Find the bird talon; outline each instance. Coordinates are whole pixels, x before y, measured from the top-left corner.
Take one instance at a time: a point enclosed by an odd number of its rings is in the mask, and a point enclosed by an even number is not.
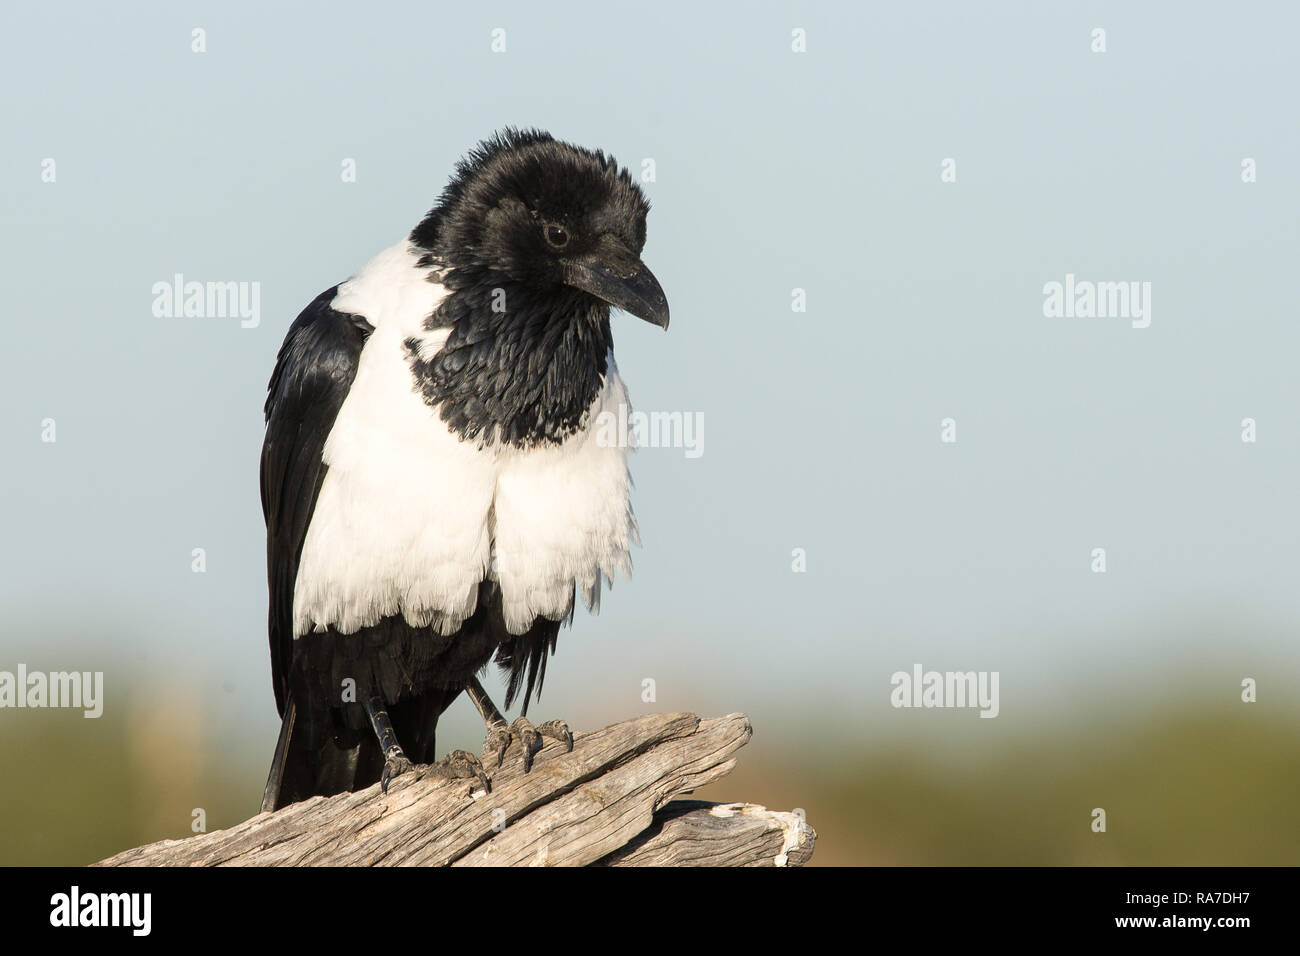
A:
[[[413,765],[409,759],[400,751],[387,757],[381,776],[381,793],[387,794],[391,780],[412,769]]]
[[[476,779],[486,792],[491,792],[491,783],[478,756],[463,750],[455,750],[450,752],[437,764],[431,766],[424,772],[428,775],[448,779]]]
[[[509,728],[503,727],[491,731],[485,739],[483,752],[485,756],[495,753],[497,769],[501,767],[512,739],[512,734]]]
[[[566,752],[572,752],[574,743],[573,735],[566,722],[557,719],[548,721],[536,727],[537,732],[556,740],[566,745]]]
[[[525,717],[520,715],[511,726],[512,733],[520,739],[523,750],[524,773],[529,773],[533,764],[534,755],[542,749],[543,743],[541,735]]]

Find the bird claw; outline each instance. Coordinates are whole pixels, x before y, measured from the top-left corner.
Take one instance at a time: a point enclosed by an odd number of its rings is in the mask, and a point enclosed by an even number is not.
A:
[[[548,721],[536,727],[537,732],[544,736],[550,737],[566,745],[566,752],[572,752],[574,744],[574,738],[566,722],[557,719]]]
[[[505,754],[508,749],[512,739],[511,729],[503,724],[495,728],[490,728],[484,742],[484,755],[489,756],[495,753],[496,757],[496,767],[501,768]]]
[[[400,750],[386,758],[380,781],[382,793],[387,794],[390,782],[396,777],[412,769],[413,764]]]
[[[463,750],[450,751],[439,763],[426,768],[425,775],[449,779],[477,779],[486,792],[491,792],[490,781],[478,756]]]
[[[561,720],[551,720],[535,727],[525,717],[519,716],[509,727],[503,724],[490,729],[484,743],[484,756],[496,755],[496,766],[501,768],[506,753],[513,742],[519,740],[522,749],[524,772],[530,773],[535,755],[543,748],[543,737],[548,737],[565,744],[567,752],[573,751],[573,735],[565,722]]]
[[[529,773],[532,767],[534,755],[542,749],[542,736],[525,717],[520,716],[511,724],[511,731],[522,743],[524,772]]]

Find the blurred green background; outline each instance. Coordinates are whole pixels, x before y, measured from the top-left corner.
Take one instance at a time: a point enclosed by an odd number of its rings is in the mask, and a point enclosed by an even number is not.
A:
[[[1068,703],[1057,720],[1031,727],[976,718],[973,711],[893,711],[917,716],[885,735],[818,718],[826,703],[806,695],[766,717],[752,714],[755,735],[730,776],[696,793],[699,798],[802,810],[819,835],[813,865],[1294,865],[1300,858],[1300,716],[1290,704],[1295,675],[1262,676],[1259,703],[1240,703],[1238,689],[1194,668],[1176,664],[1157,685]],[[104,719],[86,720],[76,711],[13,711],[1,722],[0,864],[87,864],[134,845],[189,835],[194,808],[204,809],[208,830],[230,826],[257,812],[274,737],[274,721],[261,719],[261,735],[219,720],[235,688],[207,692],[199,685],[159,675],[133,683],[125,668],[102,656],[112,702]],[[477,749],[482,736],[473,711],[462,701],[449,714],[439,747]],[[604,693],[577,706],[583,729],[661,707],[621,708],[617,699]],[[1107,832],[1090,830],[1095,806],[1107,810]],[[727,711],[724,694],[712,712]]]

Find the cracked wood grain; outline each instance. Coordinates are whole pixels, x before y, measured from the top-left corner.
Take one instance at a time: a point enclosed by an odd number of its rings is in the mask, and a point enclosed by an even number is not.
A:
[[[789,846],[790,822],[759,808],[711,813],[696,801],[671,803],[674,797],[719,779],[734,767],[736,753],[753,735],[747,717],[741,713],[704,720],[690,713],[646,715],[576,736],[572,753],[550,741],[525,775],[513,747],[501,769],[489,767],[493,789],[486,793],[477,782],[424,776],[420,767],[394,780],[385,796],[377,784],[363,791],[310,799],[272,813],[263,813],[226,830],[133,848],[101,862],[99,866],[353,866],[434,865],[490,866],[619,865],[771,865],[779,858],[793,866],[805,861],[813,848],[810,828]],[[741,809],[749,804],[717,805]]]

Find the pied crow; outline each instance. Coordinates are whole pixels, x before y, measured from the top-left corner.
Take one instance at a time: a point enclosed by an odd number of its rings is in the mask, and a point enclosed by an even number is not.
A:
[[[543,131],[506,129],[470,150],[435,205],[407,237],[307,306],[288,330],[269,385],[260,475],[267,538],[270,648],[274,689],[282,726],[264,796],[264,809],[389,781],[418,762],[441,776],[489,781],[478,757],[456,750],[434,765],[438,715],[466,692],[487,724],[484,752],[499,765],[514,742],[528,771],[545,735],[573,747],[570,729],[558,719],[534,726],[524,717],[563,622],[572,622],[576,592],[597,612],[602,581],[630,571],[629,544],[639,538],[629,499],[627,449],[597,438],[601,413],[625,414],[628,399],[612,353],[611,305],[666,329],[670,317],[665,292],[641,259],[649,204],[627,170],[603,153],[561,142]],[[509,726],[478,680],[493,657],[507,674],[506,708],[522,693],[522,715]]]

